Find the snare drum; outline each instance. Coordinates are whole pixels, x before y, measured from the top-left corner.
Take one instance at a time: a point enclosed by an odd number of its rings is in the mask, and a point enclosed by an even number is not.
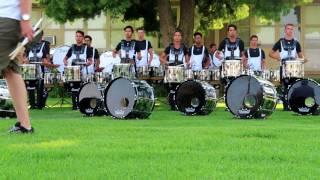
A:
[[[242,71],[242,65],[240,60],[226,60],[223,62],[222,69],[223,74],[222,72],[223,77],[236,77],[240,75],[241,75]]]
[[[179,83],[184,81],[185,77],[185,68],[181,66],[168,66],[168,70],[167,68],[165,75],[165,80],[164,78],[165,83]]]
[[[106,89],[104,98],[105,106],[107,110],[113,117],[122,119],[127,118],[146,118],[150,115],[153,110],[155,102],[154,91],[152,87],[145,81],[141,80],[130,80],[126,78],[120,78],[122,77],[112,80]]]
[[[37,71],[36,64],[22,64],[20,65],[21,69],[21,74],[23,79],[26,80],[36,80],[37,78]]]
[[[113,79],[115,79],[119,77],[124,77],[129,79],[133,79],[135,78],[135,74],[134,65],[130,63],[121,63],[119,64],[114,64],[113,67]]]
[[[218,69],[214,69],[210,70],[211,74],[210,72],[211,76],[211,80],[216,81],[220,80],[220,70]]]
[[[153,77],[162,77],[163,79],[164,75],[164,71],[165,73],[164,68],[165,70],[164,65],[161,65],[157,67],[151,67],[151,71],[150,76]]]
[[[64,75],[66,83],[67,82],[80,82],[81,80],[80,71],[81,67],[79,66],[65,66],[64,71]]]
[[[272,82],[280,82],[280,78],[281,80],[280,75],[280,70],[270,70],[270,77],[269,75],[270,79],[268,79]]]
[[[211,79],[211,75],[209,70],[205,69],[204,69],[200,71],[200,80],[203,81],[209,81]]]
[[[140,78],[146,78],[150,77],[150,74],[151,68],[150,68],[147,66],[143,66],[141,67],[137,67],[137,77]]]
[[[173,98],[177,109],[187,115],[192,115],[197,114],[206,115],[212,112],[216,106],[216,92],[213,86],[204,81],[185,81],[177,87]]]
[[[49,85],[54,84],[55,74],[53,73],[44,73],[44,84]]]
[[[304,65],[303,61],[299,60],[288,60],[283,62],[282,68],[283,78],[299,78],[304,77]]]

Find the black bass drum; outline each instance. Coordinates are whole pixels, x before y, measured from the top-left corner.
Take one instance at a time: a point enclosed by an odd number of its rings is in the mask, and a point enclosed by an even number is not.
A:
[[[307,79],[300,79],[290,85],[288,91],[287,97],[291,110],[295,112],[303,115],[316,113],[319,109],[320,101],[320,87],[318,83],[313,80]]]
[[[140,80],[128,80],[130,79],[120,77],[110,82],[105,91],[105,105],[107,108],[107,110],[113,117],[122,119],[129,118],[146,118],[150,115],[153,110],[155,103],[154,90],[146,81]]]
[[[78,101],[79,107],[80,112],[88,116],[97,115],[106,115],[108,114],[105,108],[104,104],[103,91],[103,87],[100,87],[100,85],[94,82],[88,82],[83,85],[80,89],[78,97]]]
[[[273,84],[268,81],[259,78],[254,76],[246,75],[242,75],[231,81],[227,87],[225,97],[225,101],[228,108],[232,114],[239,118],[247,119],[250,118],[264,118],[271,115],[274,111],[276,107],[277,99],[276,89]]]
[[[174,101],[177,109],[187,115],[192,115],[197,114],[202,115],[206,115],[210,113],[215,109],[216,105],[216,93],[214,87],[208,83],[204,81],[196,81],[188,80],[190,81],[186,81],[181,84],[177,86],[177,89],[174,95]]]

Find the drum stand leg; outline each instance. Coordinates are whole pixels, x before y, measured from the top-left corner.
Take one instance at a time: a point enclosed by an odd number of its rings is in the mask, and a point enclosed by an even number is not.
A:
[[[63,90],[61,94],[60,100],[59,100],[54,104],[50,107],[56,107],[54,106],[60,105],[61,108],[63,104],[72,104],[70,101],[66,100],[65,95],[67,93],[66,90]]]

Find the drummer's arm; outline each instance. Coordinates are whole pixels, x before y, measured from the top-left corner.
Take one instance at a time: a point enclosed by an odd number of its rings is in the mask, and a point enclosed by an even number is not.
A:
[[[279,61],[281,60],[280,55],[278,51],[271,50],[269,53],[269,57],[270,57]]]
[[[210,63],[210,57],[208,55],[205,59],[205,67],[204,68],[208,69],[210,65],[211,61]]]
[[[190,58],[189,54],[185,54],[185,63],[189,65],[190,63]]]
[[[262,71],[264,71],[266,68],[266,64],[265,59],[262,59],[261,66]]]
[[[299,58],[303,60],[304,63],[308,62],[308,61],[304,56],[302,52],[299,52],[298,55]]]
[[[153,54],[154,56],[153,51],[153,49],[151,47],[148,51],[150,55],[150,58],[148,64],[149,62],[149,66],[150,65],[153,59]]]
[[[162,52],[160,56],[160,60],[161,64],[168,64],[167,60],[167,56],[169,56],[164,52]]]
[[[99,68],[100,64],[100,57],[96,59],[95,58],[95,62],[96,64],[95,63],[96,68]]]
[[[90,66],[93,62],[92,58],[88,58],[87,60],[87,64],[85,65]]]

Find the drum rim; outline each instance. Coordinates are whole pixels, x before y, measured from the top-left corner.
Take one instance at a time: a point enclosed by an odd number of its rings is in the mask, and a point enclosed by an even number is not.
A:
[[[111,116],[117,119],[126,119],[132,112],[132,111],[125,115],[126,116],[121,117],[117,117],[113,115],[113,112],[112,114],[107,104],[107,94],[112,84],[117,80],[121,79],[125,79],[131,82],[132,84],[132,80],[125,77],[118,77],[109,82],[106,88],[105,87],[104,96],[104,104],[107,111]],[[134,108],[136,105],[137,101],[134,101],[134,103],[132,107]],[[135,87],[133,87],[135,92],[136,95],[137,93],[137,88]]]
[[[257,81],[257,77],[255,76],[242,74],[242,75],[236,77],[236,78],[229,82],[227,86],[224,94],[225,96],[225,104],[227,108],[228,108],[231,113],[232,114],[237,117],[242,118],[250,118],[248,117],[252,116],[252,119],[256,113],[249,115],[250,114],[242,116],[241,116],[238,114],[233,113],[228,104],[227,100],[228,98],[227,93],[229,89],[231,84],[232,84],[232,82],[241,77],[245,76],[249,76],[254,77]],[[260,89],[261,90],[263,91],[263,89],[261,86]]]

